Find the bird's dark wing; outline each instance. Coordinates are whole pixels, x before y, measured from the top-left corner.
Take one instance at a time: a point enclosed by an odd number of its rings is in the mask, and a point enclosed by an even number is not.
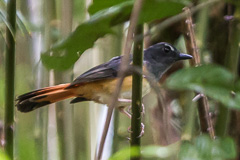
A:
[[[78,77],[72,82],[68,88],[70,88],[80,84],[83,83],[91,82],[105,79],[116,78],[117,76],[121,61],[122,57],[123,56],[118,56],[113,58],[109,61],[100,65],[97,66],[87,71]],[[128,75],[132,74],[129,71]]]

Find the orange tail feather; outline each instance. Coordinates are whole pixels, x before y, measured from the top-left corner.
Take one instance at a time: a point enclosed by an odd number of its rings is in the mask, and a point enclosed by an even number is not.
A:
[[[21,95],[17,98],[17,102],[18,101],[16,105],[19,111],[24,112],[29,112],[40,107],[63,100],[69,98],[74,97],[74,95],[71,90],[72,89],[64,89],[70,85],[68,82],[67,84],[55,85],[57,86],[48,87],[37,90]]]

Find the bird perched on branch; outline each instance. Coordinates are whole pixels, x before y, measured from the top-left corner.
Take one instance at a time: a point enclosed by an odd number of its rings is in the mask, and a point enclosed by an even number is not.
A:
[[[118,72],[120,68],[120,64],[123,56],[119,56],[113,58],[109,61],[95,67],[87,71],[78,77],[71,83],[62,84],[48,87],[40,89],[21,95],[17,99],[17,109],[22,112],[29,112],[49,104],[64,100],[70,98],[74,98],[70,103],[75,103],[85,101],[93,101],[102,104],[109,104],[113,93],[116,87]],[[147,48],[144,52],[143,70],[146,70],[151,73],[158,81],[165,71],[170,68],[173,63],[180,60],[191,59],[192,57],[191,55],[180,53],[176,48],[169,44],[164,42],[161,42]],[[132,72],[128,72],[123,82],[121,90],[117,104],[118,109],[129,117],[130,117],[129,113],[124,110],[125,107],[131,105],[132,83]],[[143,96],[147,94],[150,90],[149,84],[145,78],[143,78],[143,83],[142,90]],[[131,61],[129,65],[132,65]]]

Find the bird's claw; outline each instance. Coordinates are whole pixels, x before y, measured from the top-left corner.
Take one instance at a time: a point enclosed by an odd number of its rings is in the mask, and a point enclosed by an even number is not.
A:
[[[143,103],[142,102],[142,107],[141,116],[143,117],[145,114],[145,107]],[[131,114],[131,110],[132,106],[129,106],[127,110],[127,112]]]
[[[141,131],[138,137],[136,138],[139,138],[143,136],[144,134],[145,125],[142,123],[141,124]],[[128,127],[128,132],[131,133],[133,133],[132,129],[131,131],[131,126]],[[129,137],[129,139],[130,139],[130,138]]]
[[[131,130],[131,126],[129,126],[127,130],[128,130],[128,133],[132,133],[134,131]]]
[[[143,136],[144,134],[145,125],[142,123],[141,124],[141,131],[139,136],[137,137],[139,138]]]

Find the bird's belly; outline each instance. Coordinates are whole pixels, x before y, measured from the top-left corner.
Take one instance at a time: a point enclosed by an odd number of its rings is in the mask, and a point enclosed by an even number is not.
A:
[[[114,93],[117,85],[117,79],[107,79],[109,80],[105,80],[94,82],[92,82],[80,85],[79,86],[77,89],[74,89],[74,94],[79,96],[80,97],[84,97],[85,99],[94,101],[98,103],[105,104],[109,104]],[[132,97],[132,76],[129,76],[124,79],[121,90],[119,96],[120,99],[126,99],[130,100]],[[145,78],[143,78],[142,87],[142,96],[144,96],[151,91],[149,90],[151,89],[149,84]]]
[[[113,94],[116,88],[117,80],[112,80],[103,90],[108,92],[103,92],[96,95],[98,103],[107,104],[109,104]],[[125,78],[123,83],[122,86],[121,90],[119,94],[119,98],[122,99],[128,99],[128,100],[132,99],[132,76],[131,78],[130,76]],[[143,78],[142,87],[142,96],[144,96],[149,93],[151,89],[149,84],[145,78]]]
[[[132,87],[130,87],[129,90],[122,90],[120,93],[119,98],[126,99],[132,99]],[[142,88],[142,97],[149,93],[151,89],[149,83],[145,80],[147,79],[143,79]]]

